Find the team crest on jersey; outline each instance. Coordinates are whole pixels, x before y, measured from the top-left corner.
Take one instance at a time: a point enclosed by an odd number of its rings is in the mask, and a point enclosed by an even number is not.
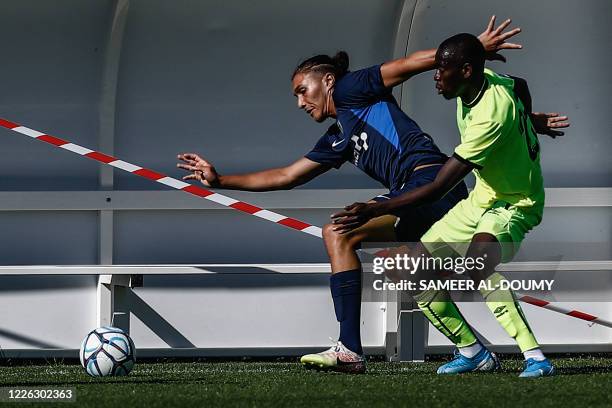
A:
[[[362,132],[359,136],[355,135],[352,136],[351,139],[355,144],[353,152],[353,161],[355,165],[356,165],[362,152],[367,151],[369,147],[367,141],[368,136],[366,132]]]

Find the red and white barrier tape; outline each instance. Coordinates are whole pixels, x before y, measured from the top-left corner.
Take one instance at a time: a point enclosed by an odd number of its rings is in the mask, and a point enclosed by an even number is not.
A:
[[[121,160],[116,158],[81,146],[70,142],[20,125],[0,118],[0,126],[33,138],[111,166],[188,193],[249,214],[317,237],[322,238],[322,232],[321,228],[296,219],[279,214],[214,192],[204,188],[186,183],[182,181],[148,169]]]
[[[601,325],[612,329],[612,322],[607,321],[596,316],[586,313],[580,311],[567,309],[551,303],[547,301],[524,295],[525,296],[519,296],[518,299],[523,302],[543,308],[549,310],[569,316],[579,319],[584,320],[591,323]]]
[[[5,128],[94,160],[185,192],[252,215],[317,237],[322,238],[322,232],[321,228],[253,205],[246,202],[242,202],[198,186],[192,185],[146,168],[138,166],[50,135],[37,131],[7,120],[0,118],[0,126]],[[589,314],[580,311],[564,309],[549,302],[528,296],[521,296],[518,300],[540,307],[593,323],[612,328],[612,323]]]

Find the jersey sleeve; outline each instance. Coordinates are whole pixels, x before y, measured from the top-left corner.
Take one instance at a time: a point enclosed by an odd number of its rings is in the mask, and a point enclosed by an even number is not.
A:
[[[495,121],[488,121],[479,123],[471,124],[466,128],[463,139],[461,144],[455,148],[454,157],[461,161],[466,162],[479,169],[484,167],[488,158],[497,146],[498,142],[502,135],[502,124]]]
[[[346,154],[346,150],[342,150],[338,151],[334,149],[332,145],[336,135],[340,132],[337,125],[333,124],[328,130],[317,142],[311,151],[304,156],[308,159],[321,164],[330,165],[337,169],[347,160]],[[344,143],[344,145],[348,145],[348,143]]]
[[[357,107],[372,103],[375,100],[390,96],[391,92],[391,88],[385,87],[383,81],[379,64],[371,67],[348,73],[337,82],[333,96],[336,107]]]

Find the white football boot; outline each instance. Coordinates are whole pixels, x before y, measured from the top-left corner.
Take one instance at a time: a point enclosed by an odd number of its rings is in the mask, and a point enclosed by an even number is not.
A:
[[[308,354],[301,357],[300,362],[308,369],[312,369],[324,371],[334,371],[346,373],[357,374],[365,373],[366,369],[366,361],[364,355],[360,355],[350,350],[339,341],[329,349],[315,354]]]

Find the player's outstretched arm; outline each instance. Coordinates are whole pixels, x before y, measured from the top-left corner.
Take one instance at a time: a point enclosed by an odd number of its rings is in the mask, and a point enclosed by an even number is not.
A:
[[[469,162],[461,161],[452,156],[439,171],[434,181],[396,197],[381,202],[355,203],[344,208],[344,210],[331,216],[333,223],[338,225],[333,229],[341,233],[346,233],[364,224],[371,219],[380,216],[393,213],[393,211],[401,207],[410,206],[417,206],[436,201],[441,198],[453,188],[474,168]]]
[[[553,138],[564,135],[564,132],[557,129],[570,127],[569,117],[555,112],[550,112],[546,113],[540,112],[533,112],[530,116],[535,129],[538,134],[547,135]]]
[[[290,189],[305,183],[329,170],[331,166],[320,164],[303,157],[288,166],[249,173],[236,175],[220,175],[212,164],[197,154],[193,153],[184,153],[176,156],[183,163],[177,163],[177,167],[190,172],[183,180],[198,180],[208,187],[250,191],[269,191]]]
[[[384,63],[381,67],[381,71],[383,82],[386,87],[393,87],[407,80],[417,74],[431,70],[435,68],[435,56],[437,49],[432,49],[414,52],[406,57]],[[495,21],[496,17],[492,15],[484,32],[478,37],[482,43],[487,53],[487,59],[492,60],[506,60],[498,52],[505,49],[519,49],[523,46],[505,41],[521,32],[520,28],[515,28],[511,30],[504,32],[511,22],[508,18],[495,29]]]

